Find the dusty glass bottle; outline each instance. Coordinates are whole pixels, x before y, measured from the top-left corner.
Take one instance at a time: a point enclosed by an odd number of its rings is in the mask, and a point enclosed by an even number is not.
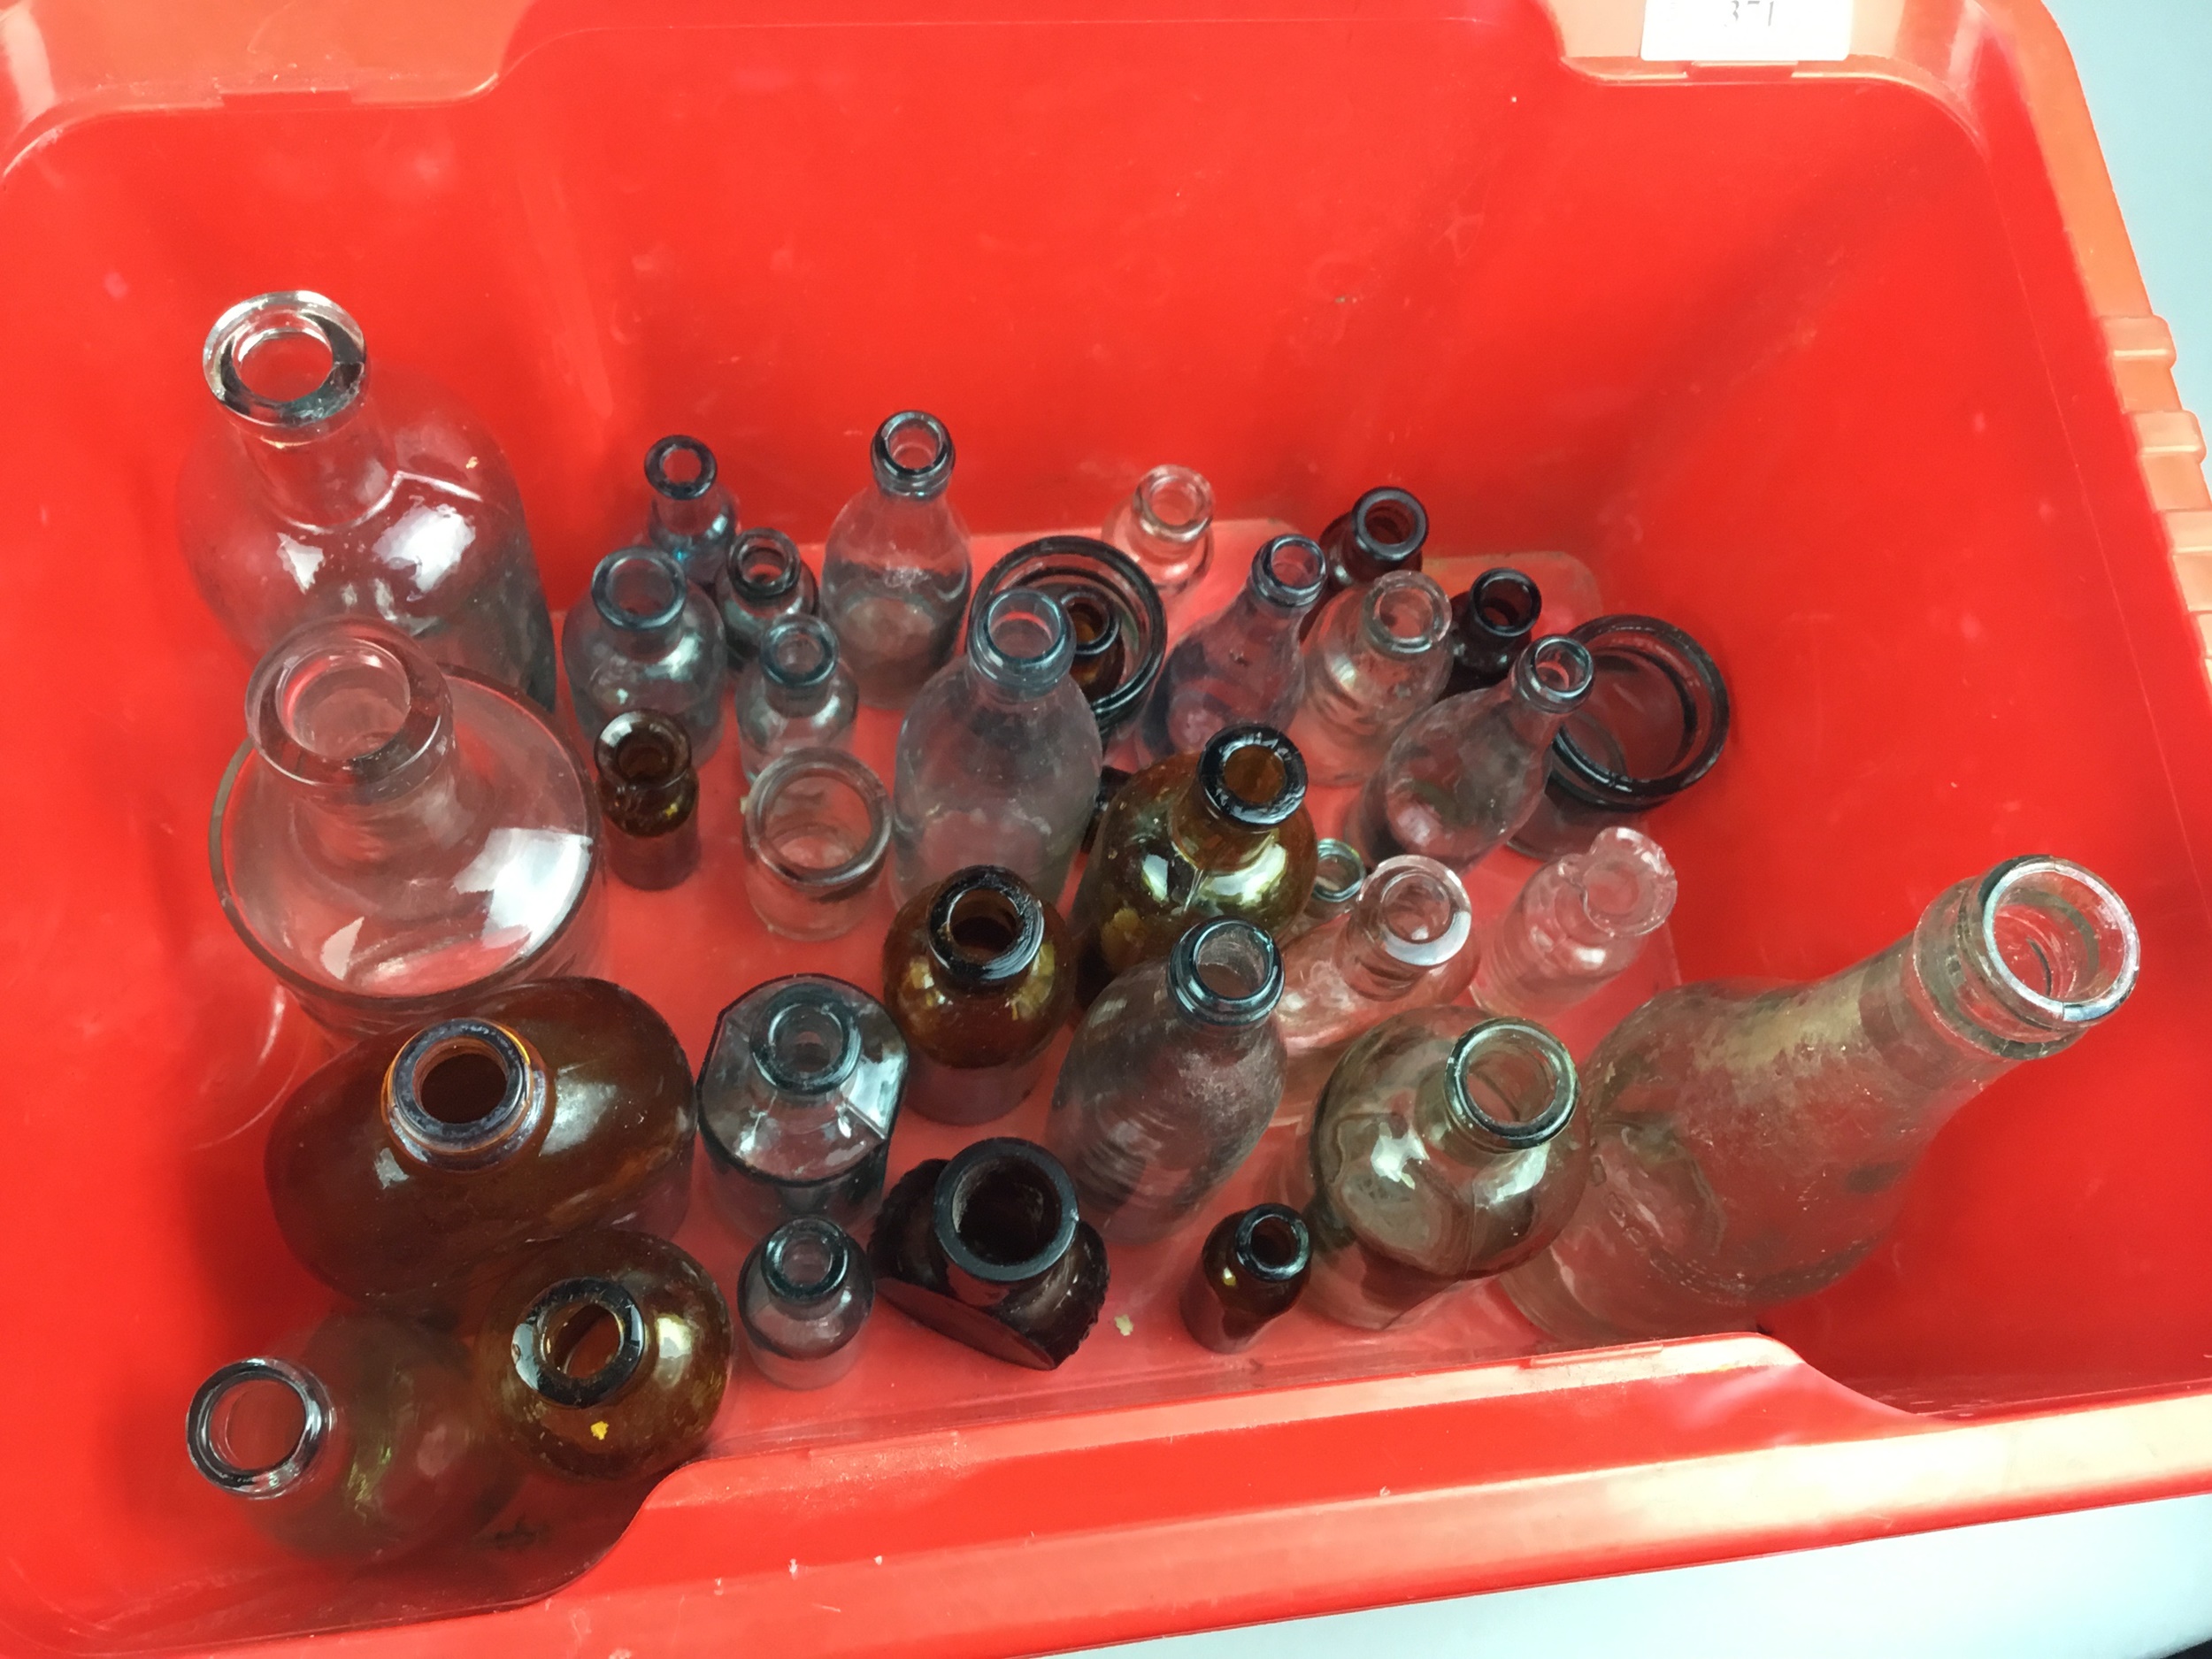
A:
[[[908,1041],[911,1067],[905,1099],[909,1108],[934,1121],[971,1125],[1001,1118],[1021,1102],[1037,1079],[1052,1041],[1074,1005],[1074,964],[1067,933],[1056,912],[1010,870],[981,864],[960,871],[906,902],[887,933],[882,952],[885,1004]]]
[[[1046,1125],[1044,1141],[1069,1171],[1087,1216],[1113,1243],[1141,1244],[1166,1235],[1194,1215],[1258,1144],[1282,1095],[1285,1051],[1271,1018],[1282,991],[1282,962],[1268,933],[1243,919],[1217,918],[1188,928],[1162,963],[1149,963],[1114,981],[1091,1007],[1062,1065]]]
[[[1538,585],[1523,572],[1502,565],[1481,572],[1454,603],[1450,649],[1453,664],[1443,694],[1449,696],[1496,685],[1507,678],[1516,659],[1528,645],[1541,613],[1542,599]]]
[[[1474,975],[1475,1002],[1495,1013],[1540,1018],[1563,1012],[1627,968],[1672,910],[1677,887],[1675,874],[1661,847],[1636,830],[1617,827],[1601,831],[1586,851],[1560,858],[1534,872],[1488,936]]]
[[[761,1376],[781,1387],[803,1390],[826,1386],[847,1375],[859,1356],[861,1337],[874,1302],[874,1279],[864,1252],[843,1229],[824,1217],[804,1216],[786,1220],[750,1251],[739,1275],[736,1310],[746,1348]]]
[[[1314,1252],[1303,1304],[1346,1325],[1379,1330],[1432,1310],[1441,1294],[1465,1281],[1501,1272],[1542,1249],[1565,1224],[1589,1181],[1587,1114],[1577,1111],[1578,1078],[1571,1056],[1553,1034],[1528,1022],[1489,1019],[1462,1004],[1403,1011],[1375,1027],[1348,1048],[1327,1083],[1308,1134],[1287,1147],[1278,1175],[1283,1197],[1306,1218]]]
[[[1065,616],[1053,599],[1018,588],[998,594],[970,628],[964,655],[933,678],[909,709],[898,737],[893,788],[893,888],[901,902],[964,866],[987,862],[1010,870],[1050,902],[1058,900],[1094,804],[1102,764],[1102,741],[1088,704],[1068,674],[1073,641]]]
[[[523,980],[580,971],[595,949],[599,827],[595,790],[576,759],[536,707],[472,676],[442,674],[411,640],[379,624],[342,618],[306,626],[266,657],[248,684],[248,741],[233,760],[217,795],[211,826],[211,857],[218,895],[240,937],[323,1024],[353,1034],[420,1025],[441,1011]]]
[[[791,539],[777,529],[757,527],[740,534],[714,584],[715,600],[721,618],[726,661],[732,672],[740,672],[756,657],[769,630],[781,619],[815,614],[818,600],[816,580]]]
[[[905,411],[888,419],[876,433],[870,453],[875,484],[850,500],[833,524],[826,541],[820,592],[820,612],[836,632],[843,657],[854,673],[863,701],[871,706],[902,710],[954,653],[972,580],[966,527],[945,495],[954,467],[954,445],[944,426],[929,413]]]
[[[702,852],[697,814],[699,786],[684,727],[679,721],[660,713],[635,710],[615,716],[602,729],[595,750],[607,857],[613,874],[629,887],[656,891],[679,885],[696,870]]]
[[[1137,747],[1148,764],[1199,750],[1214,733],[1232,725],[1257,722],[1286,730],[1301,704],[1303,687],[1297,626],[1320,594],[1324,565],[1320,548],[1303,537],[1279,535],[1256,552],[1245,587],[1230,605],[1198,624],[1170,653],[1136,729]]]
[[[1078,954],[1078,997],[1086,1006],[1114,976],[1165,953],[1192,923],[1217,916],[1241,917],[1271,933],[1285,927],[1310,900],[1317,864],[1317,843],[1305,799],[1305,772],[1295,746],[1279,732],[1263,726],[1241,726],[1217,732],[1197,757],[1178,757],[1148,768],[1118,789],[1104,812],[1072,909],[1071,923]]]
[[[322,295],[293,291],[265,294],[230,308],[213,326],[202,353],[204,378],[221,411],[188,456],[180,480],[176,513],[182,551],[211,611],[243,651],[258,659],[304,623],[345,614],[382,621],[417,639],[433,662],[480,674],[552,711],[557,686],[551,625],[512,475],[489,433],[449,391],[411,372],[379,365],[373,384],[361,327]]]
[[[764,769],[745,802],[743,830],[744,879],[749,902],[767,930],[781,937],[819,941],[848,933],[875,911],[890,839],[890,804],[879,780],[856,757],[843,749],[801,749],[789,750]]]
[[[733,1340],[726,1304],[704,1269],[679,1247],[650,1233],[598,1228],[564,1238],[526,1257],[492,1296],[472,1343],[478,1394],[509,1440],[538,1463],[565,1477],[591,1481],[638,1481],[662,1474],[703,1450],[726,1384]]]
[[[1450,669],[1448,604],[1442,589],[1425,573],[1401,571],[1340,594],[1329,604],[1303,648],[1303,696],[1289,731],[1307,762],[1310,781],[1319,787],[1362,782],[1379,766],[1398,731],[1435,701]]]
[[[1286,948],[1293,941],[1345,912],[1356,900],[1366,879],[1366,866],[1358,851],[1347,841],[1325,837],[1317,842],[1317,867],[1313,885],[1302,912],[1275,932],[1279,946]]]
[[[730,1004],[720,1015],[699,1079],[700,1127],[713,1178],[710,1188],[726,1219],[746,1237],[763,1238],[792,1216],[821,1215],[849,1227],[867,1212],[881,1190],[891,1135],[902,1102],[908,1066],[907,1043],[881,1004],[855,986],[826,976],[804,974],[768,980]]]
[[[518,1484],[521,1472],[478,1402],[461,1343],[402,1320],[374,1313],[337,1313],[303,1337],[261,1356],[225,1364],[200,1386],[187,1413],[187,1452],[196,1471],[219,1490],[240,1500],[250,1520],[288,1548],[356,1565],[382,1564],[430,1546],[457,1540],[493,1517]]]
[[[677,434],[661,438],[648,449],[643,468],[651,495],[644,528],[647,543],[676,558],[687,580],[705,592],[714,592],[727,564],[739,528],[738,502],[720,481],[713,451],[697,439]]]
[[[1429,525],[1425,509],[1411,493],[1393,487],[1368,490],[1349,510],[1330,523],[1317,540],[1326,560],[1324,585],[1316,607],[1349,588],[1372,582],[1394,571],[1417,572],[1421,568]],[[1317,623],[1317,611],[1307,618],[1302,632],[1310,632]]]
[[[449,1310],[495,1256],[590,1226],[621,1224],[672,1233],[685,1215],[696,1119],[687,1058],[665,1021],[634,994],[602,980],[565,978],[513,987],[407,1035],[362,1042],[307,1077],[279,1108],[269,1132],[264,1169],[279,1228],[303,1265],[345,1295]]]
[[[1167,464],[1152,469],[1107,517],[1101,538],[1134,560],[1164,600],[1190,588],[1202,577],[1210,565],[1213,546],[1213,495],[1209,480],[1193,469]]]
[[[1509,1275],[1504,1286],[1522,1311],[1557,1340],[1578,1347],[1747,1327],[1759,1310],[1810,1294],[1845,1275],[1894,1225],[1919,1156],[1957,1109],[2018,1064],[2059,1052],[2117,1009],[2134,986],[2140,954],[2135,924],[2116,893],[2090,872],[2060,858],[2016,857],[1939,895],[1906,939],[1860,964],[1811,985],[1771,988],[1741,981],[1694,984],[1660,993],[1601,1041],[1585,1069],[1595,1160],[1586,1199],[1551,1249]]]
[[[562,629],[562,651],[576,714],[587,743],[594,743],[607,720],[633,709],[652,710],[683,722],[695,765],[704,766],[719,743],[726,679],[718,622],[708,597],[687,580],[677,560],[656,549],[631,548],[609,554],[595,569],[588,602],[570,608]]]
[[[1310,1239],[1302,1217],[1286,1206],[1269,1202],[1225,1216],[1207,1236],[1180,1295],[1179,1309],[1186,1328],[1196,1340],[1217,1352],[1235,1353],[1251,1347],[1265,1326],[1294,1307],[1302,1291],[1310,1262]]]
[[[1468,868],[1509,839],[1541,801],[1548,749],[1554,733],[1586,697],[1592,681],[1592,658],[1579,642],[1554,634],[1537,641],[1517,660],[1508,680],[1487,691],[1470,693],[1436,703],[1402,729],[1347,818],[1346,835],[1371,863],[1404,853],[1418,853],[1459,871]]]
[[[802,749],[849,749],[858,703],[856,687],[840,658],[834,633],[818,616],[796,615],[774,622],[762,636],[758,651],[741,673],[734,698],[741,760],[748,780],[755,779],[780,756]]]

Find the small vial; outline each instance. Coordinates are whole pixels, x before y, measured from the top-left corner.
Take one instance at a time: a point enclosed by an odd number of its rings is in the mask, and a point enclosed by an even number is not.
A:
[[[841,1226],[821,1216],[804,1216],[782,1223],[749,1253],[739,1277],[737,1307],[747,1350],[761,1376],[780,1386],[802,1390],[823,1387],[845,1377],[858,1356],[861,1336],[874,1302],[874,1280],[864,1253]]]
[[[1495,928],[1475,972],[1477,1004],[1500,1015],[1540,1018],[1563,1013],[1630,966],[1671,911],[1678,888],[1675,872],[1659,845],[1635,829],[1617,826],[1600,831],[1586,851],[1560,858],[1533,873]]]
[[[712,588],[721,621],[726,659],[732,672],[740,672],[757,656],[766,633],[778,622],[788,617],[814,614],[818,607],[818,583],[790,538],[777,529],[761,527],[740,534]]]
[[[771,932],[787,938],[817,941],[839,937],[858,926],[872,903],[886,864],[890,838],[889,799],[880,781],[864,764],[845,750],[816,748],[791,751],[770,764],[755,781],[744,811],[745,886],[755,910]]]
[[[1101,538],[1134,560],[1164,599],[1190,587],[1205,574],[1212,552],[1213,495],[1209,481],[1194,470],[1177,465],[1156,465],[1141,479],[1133,495],[1117,506],[1103,526]]]
[[[649,543],[676,558],[688,581],[710,593],[726,564],[738,527],[738,503],[729,490],[718,483],[716,458],[709,447],[697,439],[676,434],[658,440],[648,451],[643,468],[652,495],[645,529]]]
[[[849,749],[859,701],[853,678],[841,660],[835,634],[819,617],[802,613],[777,620],[762,638],[760,650],[741,673],[734,697],[741,764],[749,780],[781,756],[800,749]]]
[[[1182,1293],[1180,1307],[1185,1325],[1195,1340],[1217,1352],[1232,1353],[1248,1348],[1266,1325],[1294,1305],[1303,1289],[1311,1256],[1310,1239],[1303,1218],[1286,1206],[1269,1202],[1227,1216],[1210,1231]]]
[[[605,845],[613,873],[627,886],[656,891],[680,885],[695,871],[701,859],[701,837],[697,820],[698,781],[683,725],[666,715],[647,710],[632,710],[614,717],[602,730],[595,749]]]
[[[1488,687],[1505,680],[1519,654],[1528,646],[1541,614],[1542,596],[1537,584],[1523,572],[1507,566],[1482,572],[1453,605],[1453,633],[1449,643],[1453,664],[1443,692],[1446,696]]]

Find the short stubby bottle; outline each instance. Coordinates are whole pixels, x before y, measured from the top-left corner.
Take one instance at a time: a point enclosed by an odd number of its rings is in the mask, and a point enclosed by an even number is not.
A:
[[[572,1479],[606,1483],[649,1481],[703,1450],[726,1384],[733,1341],[727,1306],[706,1271],[680,1248],[655,1235],[627,1230],[602,1229],[571,1235],[526,1257],[492,1295],[472,1342],[478,1393],[508,1440],[543,1469]]]
[[[1398,731],[1435,701],[1450,670],[1448,606],[1441,587],[1419,572],[1394,572],[1372,583],[1348,590],[1333,600],[1303,648],[1303,698],[1290,728],[1317,787],[1336,787],[1364,781],[1380,764]]]
[[[480,675],[553,712],[557,675],[551,624],[512,474],[488,432],[449,391],[411,372],[379,365],[372,383],[363,333],[351,316],[320,294],[294,291],[264,294],[230,308],[213,326],[203,352],[204,377],[221,411],[187,459],[177,492],[178,530],[185,557],[211,611],[243,651],[259,659],[304,623],[348,614],[384,623],[416,639],[434,663]]]
[[[1286,1146],[1277,1174],[1284,1199],[1306,1219],[1313,1252],[1303,1305],[1348,1325],[1381,1329],[1432,1311],[1443,1294],[1465,1282],[1503,1271],[1543,1249],[1566,1223],[1590,1179],[1586,1116],[1577,1111],[1577,1071],[1565,1048],[1548,1030],[1523,1021],[1493,1020],[1457,1004],[1402,1012],[1375,1027],[1349,1048],[1327,1083],[1308,1135]]]
[[[1170,652],[1138,726],[1136,739],[1142,756],[1149,763],[1198,751],[1215,733],[1233,725],[1259,723],[1286,730],[1302,700],[1303,680],[1297,626],[1322,591],[1323,561],[1320,548],[1302,536],[1277,536],[1256,552],[1245,587],[1229,606],[1202,621]]]
[[[1056,912],[1010,871],[984,864],[962,870],[910,900],[897,915],[883,947],[884,1002],[908,1041],[911,1069],[905,1103],[934,1121],[971,1125],[1002,1118],[1022,1102],[1041,1074],[1048,1050],[1074,1005],[1074,959],[1068,935]]]
[[[739,508],[735,497],[719,480],[716,458],[708,446],[695,438],[679,434],[660,438],[647,452],[643,468],[651,495],[645,526],[647,543],[675,557],[687,580],[705,592],[714,592],[728,561],[739,531]]]
[[[1366,879],[1366,866],[1356,848],[1336,838],[1324,838],[1317,842],[1317,867],[1314,881],[1302,912],[1275,932],[1279,946],[1285,948],[1307,933],[1344,913],[1356,899]]]
[[[780,1386],[803,1390],[825,1386],[843,1378],[856,1363],[874,1298],[874,1279],[864,1251],[842,1228],[822,1216],[805,1216],[787,1220],[753,1248],[739,1273],[736,1312],[745,1348],[760,1375]]]
[[[879,885],[890,843],[890,803],[882,785],[867,765],[846,749],[810,748],[791,749],[767,765],[753,783],[743,813],[744,883],[751,906],[769,932],[786,938],[820,941],[847,934],[878,910]]]
[[[1064,1062],[1047,1120],[1044,1141],[1069,1171],[1087,1215],[1114,1244],[1141,1244],[1160,1238],[1191,1219],[1259,1143],[1282,1094],[1285,1052],[1271,1018],[1282,990],[1282,965],[1271,938],[1248,921],[1217,918],[1189,928],[1163,962],[1149,963],[1114,981],[1091,1007]]]
[[[1303,1219],[1295,1210],[1269,1202],[1225,1216],[1208,1234],[1180,1294],[1179,1309],[1187,1331],[1202,1345],[1222,1354],[1249,1348],[1268,1325],[1294,1306],[1303,1289],[1310,1261],[1310,1238]]]
[[[664,714],[635,710],[616,716],[602,728],[595,750],[606,852],[612,873],[627,886],[644,890],[661,890],[680,884],[698,868],[702,846],[698,820],[699,784],[683,725]]]
[[[687,580],[676,559],[656,549],[631,548],[609,554],[595,569],[587,602],[570,608],[563,625],[562,652],[579,726],[588,744],[595,743],[602,726],[617,715],[637,708],[664,713],[685,725],[695,765],[705,766],[720,741],[726,674],[718,620],[707,596]]]
[[[909,411],[890,417],[876,433],[870,453],[875,483],[849,502],[835,519],[826,541],[820,592],[821,613],[834,630],[865,704],[902,710],[953,655],[972,580],[967,529],[946,495],[955,462],[953,442],[942,423],[928,413]]]
[[[1763,1310],[1809,1295],[1839,1279],[1873,1250],[1897,1220],[1926,1147],[1957,1109],[2021,1063],[2061,1052],[2119,1008],[2134,987],[2141,955],[2135,923],[2117,894],[2091,872],[2061,858],[2016,857],[1937,895],[1907,938],[1855,966],[1809,985],[1767,987],[1754,982],[1694,983],[1660,993],[1602,1040],[1585,1068],[1595,1160],[1586,1201],[1555,1244],[1502,1281],[1519,1310],[1555,1340],[1579,1347],[1748,1328]]]
[[[741,760],[747,779],[753,780],[781,756],[801,749],[849,749],[858,706],[857,692],[851,675],[841,663],[834,634],[818,616],[796,615],[776,621],[762,635],[759,649],[740,675],[734,700]]]
[[[1542,595],[1535,581],[1518,570],[1501,565],[1480,572],[1454,603],[1452,634],[1448,644],[1453,664],[1443,693],[1448,696],[1493,687],[1507,678],[1514,663],[1530,642],[1542,611]]]
[[[1241,917],[1272,934],[1286,927],[1309,901],[1317,866],[1317,842],[1305,800],[1305,772],[1296,748],[1278,731],[1258,725],[1220,731],[1196,757],[1178,757],[1147,769],[1121,787],[1105,809],[1070,918],[1079,953],[1078,996],[1086,1005],[1115,976],[1165,953],[1192,923],[1218,916]]]
[[[1165,464],[1146,473],[1130,496],[1118,503],[1105,521],[1101,538],[1134,560],[1164,600],[1196,584],[1210,566],[1213,548],[1213,494],[1209,481],[1194,469]]]
[[[1486,941],[1474,978],[1476,1003],[1495,1013],[1541,1019],[1565,1011],[1630,966],[1671,913],[1677,894],[1676,874],[1659,845],[1632,828],[1601,830],[1586,851],[1560,858],[1533,872]]]
[[[187,1413],[187,1454],[200,1477],[239,1503],[250,1521],[288,1548],[353,1566],[380,1565],[429,1547],[457,1542],[493,1517],[519,1483],[522,1471],[478,1401],[462,1344],[406,1321],[375,1313],[337,1313],[299,1339],[220,1367],[197,1389]]]
[[[1565,635],[1540,639],[1518,660],[1507,681],[1487,691],[1472,692],[1436,703],[1402,730],[1348,817],[1345,834],[1371,863],[1403,853],[1417,853],[1463,872],[1508,840],[1536,809],[1542,797],[1549,746],[1555,732],[1589,694],[1593,663],[1586,648]]]
[[[732,673],[741,672],[757,655],[769,630],[782,619],[816,614],[818,600],[816,579],[788,535],[772,528],[755,528],[740,534],[715,582],[714,594],[722,625],[726,660]]]
[[[441,1311],[452,1308],[495,1256],[594,1225],[625,1225],[672,1233],[686,1213],[696,1119],[687,1056],[664,1021],[635,995],[604,981],[571,978],[516,987],[405,1036],[362,1042],[307,1077],[277,1110],[265,1152],[265,1173],[278,1225],[297,1258],[321,1280],[349,1296]]]
[[[700,1125],[710,1163],[710,1188],[724,1216],[743,1236],[761,1239],[794,1215],[821,1215],[849,1227],[864,1217],[881,1191],[891,1137],[905,1087],[908,1062],[906,1041],[881,1004],[855,986],[826,976],[795,975],[762,983],[721,1013],[699,1079]]]
[[[1417,497],[1403,489],[1386,487],[1369,490],[1347,511],[1331,522],[1317,539],[1327,563],[1319,604],[1325,604],[1340,592],[1379,580],[1394,571],[1420,571],[1429,529],[1428,513]],[[1317,624],[1317,614],[1309,614],[1304,627],[1308,633]]]
[[[912,703],[898,734],[893,788],[893,887],[901,902],[971,864],[989,863],[1012,871],[1048,901],[1058,901],[1094,805],[1102,758],[1099,730],[1082,693],[1069,678],[1073,637],[1058,603],[1034,590],[1015,588],[997,594],[970,627],[965,654],[939,672]]]
[[[443,674],[408,637],[373,623],[344,618],[308,626],[266,657],[248,685],[248,741],[233,760],[215,800],[210,849],[219,898],[239,936],[322,1024],[354,1034],[419,1025],[442,1011],[521,981],[585,970],[595,948],[599,821],[594,787],[576,758],[534,705],[465,673]]]

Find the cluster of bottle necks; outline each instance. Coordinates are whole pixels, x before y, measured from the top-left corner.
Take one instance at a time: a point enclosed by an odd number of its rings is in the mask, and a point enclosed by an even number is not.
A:
[[[1847,1271],[1895,1220],[1910,1167],[1949,1113],[2013,1064],[2063,1048],[2126,998],[2138,966],[2133,922],[2104,882],[2061,858],[2016,857],[1939,895],[1897,946],[1812,986],[1688,985],[1652,997],[1578,1064],[1548,1024],[1624,971],[1670,915],[1678,880],[1645,816],[1708,774],[1728,733],[1727,689],[1698,642],[1657,618],[1612,615],[1546,635],[1537,585],[1509,565],[1486,570],[1455,602],[1422,568],[1428,514],[1404,489],[1372,489],[1317,536],[1267,540],[1233,602],[1170,641],[1166,610],[1212,558],[1212,491],[1187,468],[1148,473],[1097,539],[1053,536],[1015,551],[973,588],[945,426],[910,411],[876,433],[872,480],[832,525],[818,577],[780,531],[745,526],[706,446],[679,436],[653,446],[641,539],[603,559],[559,638],[575,729],[557,726],[554,639],[511,482],[488,436],[428,387],[369,377],[358,327],[319,296],[286,293],[236,307],[209,339],[208,380],[228,413],[185,478],[180,533],[210,603],[259,662],[212,832],[216,883],[240,936],[320,1020],[358,1041],[296,1088],[269,1130],[267,1195],[290,1248],[353,1310],[208,1379],[188,1417],[196,1466],[299,1549],[379,1562],[580,1515],[622,1517],[653,1479],[706,1446],[734,1351],[791,1389],[833,1384],[854,1365],[879,1292],[905,1317],[1005,1362],[1049,1371],[1078,1351],[1106,1300],[1112,1250],[1189,1237],[1183,1323],[1208,1348],[1242,1349],[1295,1304],[1339,1325],[1378,1329],[1432,1314],[1460,1286],[1494,1278],[1548,1339],[1579,1345],[1733,1328]],[[700,863],[699,780],[733,712],[744,775],[745,888],[767,929],[799,940],[849,932],[887,880],[897,902],[875,990],[813,973],[760,983],[724,1009],[696,1075],[666,1023],[632,993],[589,977],[604,870],[634,887],[678,887]],[[887,1181],[900,1113],[984,1130],[1050,1081],[1040,1140],[989,1133]],[[701,1143],[714,1206],[752,1249],[728,1293],[676,1244]],[[1508,844],[1537,861],[1502,915],[1476,918],[1463,877]],[[861,704],[902,714],[889,789],[849,747]],[[1223,1214],[1218,1195],[1279,1123],[1267,1202]],[[1353,786],[1340,840],[1317,836],[1308,791]],[[322,353],[297,384],[254,356],[303,339]]]

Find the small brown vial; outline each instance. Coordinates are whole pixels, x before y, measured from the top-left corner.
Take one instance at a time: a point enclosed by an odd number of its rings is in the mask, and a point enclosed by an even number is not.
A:
[[[1442,696],[1496,686],[1507,677],[1518,656],[1528,646],[1541,612],[1542,596],[1535,582],[1521,572],[1502,566],[1482,572],[1453,605],[1452,666]]]
[[[1312,1251],[1306,1225],[1295,1210],[1270,1202],[1225,1217],[1210,1233],[1182,1293],[1180,1306],[1185,1325],[1195,1340],[1217,1352],[1233,1353],[1250,1347],[1264,1326],[1295,1304],[1304,1286]]]
[[[1372,582],[1393,570],[1419,571],[1429,525],[1423,503],[1407,491],[1391,487],[1368,490],[1351,509],[1331,522],[1317,539],[1326,559],[1323,592],[1301,622],[1301,638],[1310,634],[1333,596],[1348,588]]]
[[[646,891],[678,886],[695,871],[702,856],[697,817],[699,786],[686,732],[678,721],[657,712],[634,709],[614,717],[602,730],[595,749],[607,852],[614,874],[628,886]]]

